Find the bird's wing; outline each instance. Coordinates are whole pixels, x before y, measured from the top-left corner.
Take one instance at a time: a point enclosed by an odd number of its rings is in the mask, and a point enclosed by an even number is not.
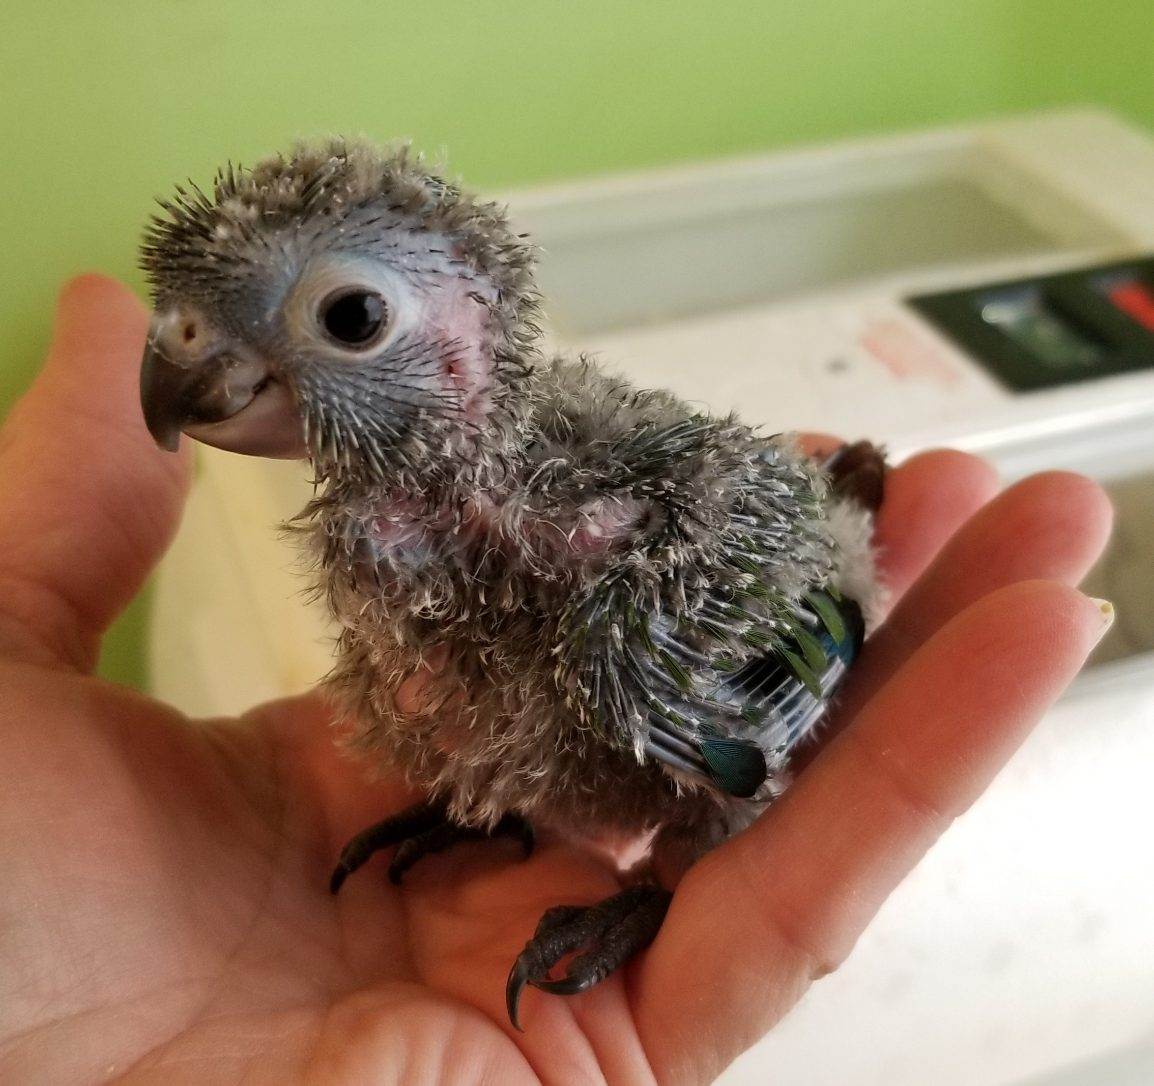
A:
[[[791,749],[813,729],[859,650],[864,631],[860,608],[854,602],[820,589],[809,593],[796,609],[797,623],[770,649],[720,679],[705,695],[693,695],[682,682],[668,680],[680,670],[700,673],[700,664],[679,640],[658,629],[650,634],[656,648],[668,654],[664,667],[651,669],[644,751],[676,771],[704,781],[732,796],[753,796]]]
[[[618,433],[588,445],[580,470],[568,473],[608,495],[622,495],[652,513],[616,541],[603,569],[564,607],[559,619],[557,682],[584,725],[616,745],[629,743],[641,758],[653,757],[675,774],[692,776],[732,795],[752,795],[784,764],[788,748],[813,725],[856,650],[860,614],[824,587],[832,572],[831,544],[824,526],[819,468],[783,443],[761,440],[733,421],[659,411],[642,393],[634,393]],[[798,602],[794,585],[810,585],[810,592]],[[604,390],[596,414],[617,394]],[[633,419],[647,405],[654,417]],[[557,445],[568,447],[559,428]]]

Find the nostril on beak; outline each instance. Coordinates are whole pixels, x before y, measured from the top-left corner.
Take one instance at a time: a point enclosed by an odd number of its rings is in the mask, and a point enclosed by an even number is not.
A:
[[[157,346],[177,365],[199,365],[209,360],[222,344],[221,336],[196,313],[171,311],[156,321],[154,331]]]

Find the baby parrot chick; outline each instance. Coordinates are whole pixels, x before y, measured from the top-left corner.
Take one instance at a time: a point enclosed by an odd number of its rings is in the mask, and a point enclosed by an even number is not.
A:
[[[662,884],[751,821],[788,783],[791,754],[814,730],[859,647],[878,594],[870,538],[885,475],[881,453],[865,442],[845,447],[821,465],[784,436],[764,437],[732,416],[712,416],[664,391],[637,388],[584,357],[549,357],[542,344],[532,244],[511,228],[504,210],[439,179],[410,151],[335,140],[218,173],[210,192],[180,188],[150,225],[142,252],[155,307],[140,380],[145,421],[158,444],[175,450],[181,434],[239,453],[308,459],[316,481],[315,495],[295,522],[340,635],[328,685],[356,749],[374,764],[399,769],[428,801],[370,827],[347,844],[332,879],[333,892],[377,850],[395,847],[388,873],[396,881],[420,858],[464,839],[512,834],[531,850],[534,828],[593,838],[649,835],[649,859],[626,875],[626,889],[603,902],[550,908],[510,971],[506,996],[513,1024],[524,985],[569,995],[595,985],[655,938],[671,897]],[[418,699],[397,699],[400,684],[418,673],[427,677]],[[563,976],[552,971],[576,951]]]

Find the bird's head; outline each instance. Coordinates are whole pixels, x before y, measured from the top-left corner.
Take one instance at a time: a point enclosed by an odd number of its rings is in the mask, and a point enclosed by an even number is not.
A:
[[[217,175],[211,193],[181,188],[150,224],[141,256],[153,290],[154,314],[142,367],[141,394],[146,423],[158,444],[175,450],[181,432],[219,448],[263,456],[310,459],[321,479],[422,485],[510,439],[524,413],[536,332],[532,247],[511,229],[501,207],[466,196],[431,173],[408,150],[334,141],[263,161],[248,171],[228,167]]]

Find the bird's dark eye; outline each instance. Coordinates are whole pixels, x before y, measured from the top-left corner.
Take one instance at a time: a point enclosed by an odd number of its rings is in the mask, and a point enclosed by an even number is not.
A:
[[[384,300],[376,293],[361,289],[353,289],[334,293],[322,303],[319,315],[320,322],[328,337],[342,346],[362,348],[374,343],[387,323],[388,313]]]

